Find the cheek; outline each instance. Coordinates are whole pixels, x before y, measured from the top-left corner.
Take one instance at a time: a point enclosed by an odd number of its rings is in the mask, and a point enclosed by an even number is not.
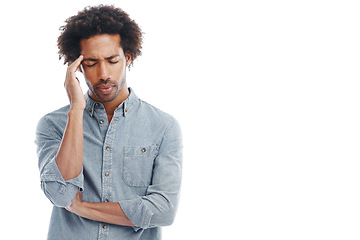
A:
[[[84,73],[84,77],[87,82],[89,81],[90,82],[94,82],[94,81],[96,78],[96,72],[92,70],[85,70]]]
[[[85,72],[84,77],[85,81],[88,87],[91,88],[96,84],[96,78],[93,78],[91,74],[86,74]]]
[[[126,69],[125,67],[119,66],[117,67],[112,69],[111,75],[113,80],[121,80],[121,78],[125,75]]]
[[[93,88],[93,83],[92,83],[87,79],[85,77],[85,82],[89,89],[92,90]]]

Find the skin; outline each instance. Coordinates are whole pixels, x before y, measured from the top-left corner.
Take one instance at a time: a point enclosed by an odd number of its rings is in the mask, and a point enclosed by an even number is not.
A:
[[[128,97],[129,93],[126,82],[126,66],[130,65],[131,59],[130,54],[124,52],[120,44],[120,35],[114,35],[104,34],[94,36],[88,39],[84,39],[80,41],[81,55],[75,61],[68,66],[64,85],[70,102],[70,109],[68,113],[68,120],[60,148],[56,158],[56,162],[61,173],[65,181],[77,177],[81,172],[83,161],[83,114],[86,104],[86,102],[79,82],[74,73],[79,69],[84,75],[88,86],[90,90],[90,97],[96,101],[103,103],[110,123],[115,109]],[[127,217],[117,202],[105,202],[95,203],[83,202],[80,190],[76,196],[72,204],[65,209],[82,217],[101,222],[127,226],[135,226]]]
[[[84,57],[81,66],[81,70],[84,74],[86,82],[90,90],[90,97],[94,100],[104,104],[108,117],[109,123],[111,120],[115,109],[128,97],[129,93],[126,82],[126,66],[129,66],[131,60],[131,56],[129,52],[125,53],[124,52],[120,44],[120,38],[119,34],[112,35],[106,34],[94,36],[88,39],[84,39],[80,41],[81,53]]]

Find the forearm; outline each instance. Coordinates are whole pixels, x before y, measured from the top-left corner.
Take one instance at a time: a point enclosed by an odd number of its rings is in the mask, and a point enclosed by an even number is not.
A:
[[[72,179],[78,176],[82,170],[83,160],[83,110],[70,110],[68,113],[68,120],[64,135],[62,141],[60,148],[56,157],[56,163],[65,181]]]
[[[119,225],[128,226],[134,226],[134,225],[125,214],[118,202],[106,202],[94,203],[86,202],[82,201],[81,192],[78,192],[74,200],[72,205],[67,208],[67,210],[72,212],[76,214],[81,217],[89,219],[96,221]]]
[[[84,202],[84,216],[82,217],[97,221],[102,222],[119,225],[128,226],[134,226],[134,225],[127,217],[117,202],[105,203],[92,203]]]

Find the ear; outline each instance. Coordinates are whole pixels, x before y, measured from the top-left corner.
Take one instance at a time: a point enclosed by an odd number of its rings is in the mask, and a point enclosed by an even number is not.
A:
[[[125,54],[126,60],[126,65],[128,68],[131,62],[131,56],[130,52],[127,51]]]

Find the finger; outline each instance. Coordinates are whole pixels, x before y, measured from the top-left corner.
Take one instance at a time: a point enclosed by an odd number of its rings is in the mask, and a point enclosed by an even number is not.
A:
[[[80,55],[74,62],[69,65],[68,70],[71,72],[75,72],[79,67],[83,59],[83,55]]]
[[[80,66],[83,59],[83,55],[80,55],[75,61],[68,66],[67,70],[66,77],[64,85],[66,86],[66,83],[72,79],[76,77],[75,72],[77,68]]]
[[[77,62],[76,71],[80,71],[80,67],[82,67],[81,63],[82,63],[84,57],[82,56],[84,55],[80,55],[78,59],[76,60]]]

